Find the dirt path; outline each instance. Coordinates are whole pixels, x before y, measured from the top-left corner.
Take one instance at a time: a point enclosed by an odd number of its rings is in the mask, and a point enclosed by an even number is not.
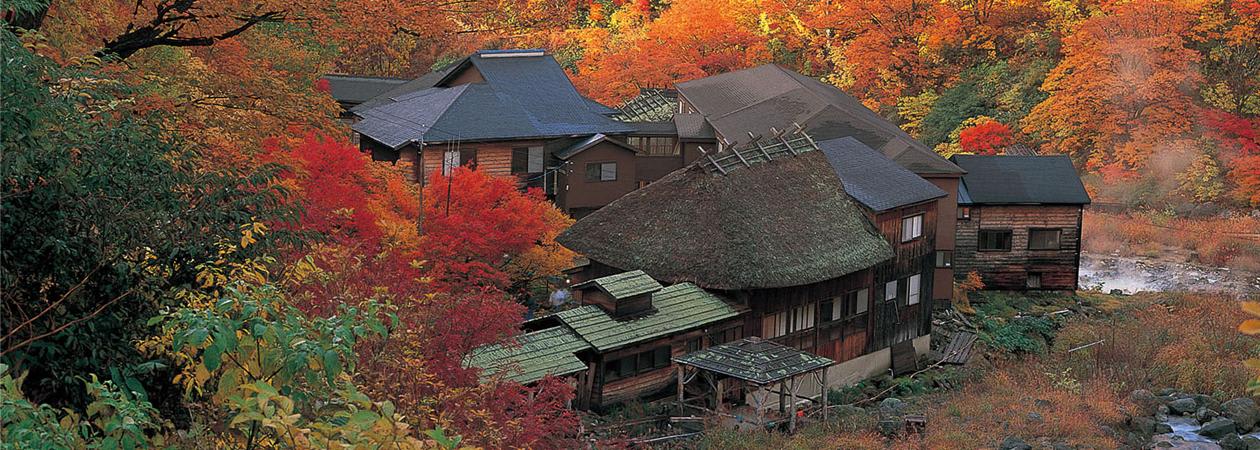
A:
[[[1232,293],[1240,297],[1260,295],[1260,274],[1244,272],[1221,267],[1212,267],[1178,261],[1176,254],[1153,258],[1083,253],[1080,272],[1082,289],[1101,285],[1104,291],[1118,289],[1128,293],[1143,291],[1180,291]]]

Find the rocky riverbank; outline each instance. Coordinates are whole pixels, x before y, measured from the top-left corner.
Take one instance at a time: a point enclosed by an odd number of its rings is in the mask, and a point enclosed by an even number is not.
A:
[[[1100,288],[1105,292],[1116,290],[1129,294],[1142,291],[1157,292],[1167,292],[1171,291],[1229,293],[1240,297],[1260,294],[1260,274],[1246,272],[1225,267],[1213,267],[1185,261],[1185,256],[1171,252],[1155,257],[1137,257],[1114,254],[1097,254],[1083,253],[1081,257],[1080,284],[1081,289]]]
[[[1131,392],[1130,399],[1144,415],[1130,419],[1130,443],[1143,448],[1167,449],[1187,449],[1260,450],[1260,407],[1253,399],[1241,397],[1222,402],[1208,395],[1185,393],[1166,388],[1156,393],[1144,389]]]

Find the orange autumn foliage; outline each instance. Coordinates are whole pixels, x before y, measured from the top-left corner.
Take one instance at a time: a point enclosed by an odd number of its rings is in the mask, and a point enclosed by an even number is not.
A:
[[[1112,163],[1130,169],[1143,168],[1158,150],[1186,147],[1185,134],[1192,130],[1193,122],[1187,111],[1195,111],[1194,88],[1203,78],[1193,67],[1199,59],[1198,53],[1186,47],[1182,38],[1192,27],[1193,11],[1189,5],[1167,0],[1137,0],[1103,5],[1105,13],[1085,20],[1074,33],[1064,38],[1064,56],[1041,87],[1051,95],[1035,107],[1024,120],[1024,131],[1036,135],[1046,143],[1042,147],[1049,152],[1068,154],[1096,169]]]

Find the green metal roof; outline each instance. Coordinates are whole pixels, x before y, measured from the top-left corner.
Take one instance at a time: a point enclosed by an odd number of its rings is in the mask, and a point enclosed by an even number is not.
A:
[[[749,337],[744,339],[712,347],[688,354],[674,359],[676,362],[744,380],[761,385],[769,384],[797,375],[814,371],[835,364],[833,360],[806,352],[774,342],[755,337]]]
[[[600,307],[589,305],[556,313],[557,317],[593,346],[598,351],[602,352],[713,323],[739,315],[739,311],[718,297],[690,283],[679,283],[662,289],[652,294],[652,303],[656,313],[629,320],[619,321],[611,317]]]
[[[506,378],[521,383],[529,383],[540,380],[547,375],[561,376],[586,370],[586,364],[574,355],[577,352],[591,348],[589,344],[564,326],[563,325],[523,334],[516,339],[520,346],[498,344],[480,347],[472,351],[465,363],[469,367],[479,367],[484,370],[483,377],[487,377],[503,371]]]
[[[628,272],[606,276],[575,285],[574,288],[579,289],[593,286],[603,291],[615,299],[622,299],[642,294],[658,291],[662,289],[662,285],[640,269]]]

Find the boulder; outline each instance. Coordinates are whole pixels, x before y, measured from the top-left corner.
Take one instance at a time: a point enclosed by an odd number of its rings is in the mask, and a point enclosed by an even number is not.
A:
[[[1140,389],[1130,392],[1129,400],[1140,407],[1145,413],[1153,413],[1162,402],[1151,391],[1144,389]]]
[[[1220,439],[1219,444],[1223,450],[1247,450],[1247,444],[1243,441],[1239,435],[1235,433],[1231,433]]]
[[[1172,396],[1178,394],[1178,390],[1177,392],[1176,389],[1170,388],[1163,388],[1158,391],[1158,395],[1163,396]]]
[[[1200,394],[1195,394],[1190,397],[1194,399],[1199,406],[1212,410],[1219,410],[1221,404],[1218,400],[1211,396]]]
[[[1153,424],[1152,433],[1155,434],[1159,434],[1172,433],[1173,431],[1171,425],[1161,422],[1157,422]]]
[[[1171,413],[1181,415],[1190,415],[1195,413],[1200,405],[1192,398],[1179,398],[1168,403],[1167,405]]]
[[[1213,420],[1203,425],[1197,433],[1201,435],[1213,439],[1220,439],[1227,435],[1237,431],[1235,422],[1227,418],[1222,417]]]
[[[1009,436],[1003,440],[999,447],[999,450],[1032,450],[1033,447],[1018,437],[1013,436]]]
[[[1260,438],[1252,436],[1247,436],[1241,438],[1247,446],[1247,450],[1260,450]]]
[[[879,403],[878,407],[881,414],[889,416],[903,415],[906,407],[905,402],[898,398],[891,397],[885,399]]]
[[[1219,416],[1218,412],[1212,409],[1205,407],[1200,407],[1196,412],[1194,416],[1200,423],[1205,423],[1209,421],[1214,418]]]
[[[1240,433],[1245,433],[1254,429],[1260,421],[1260,408],[1255,401],[1250,398],[1235,398],[1220,405],[1220,411],[1221,415],[1234,421]]]

